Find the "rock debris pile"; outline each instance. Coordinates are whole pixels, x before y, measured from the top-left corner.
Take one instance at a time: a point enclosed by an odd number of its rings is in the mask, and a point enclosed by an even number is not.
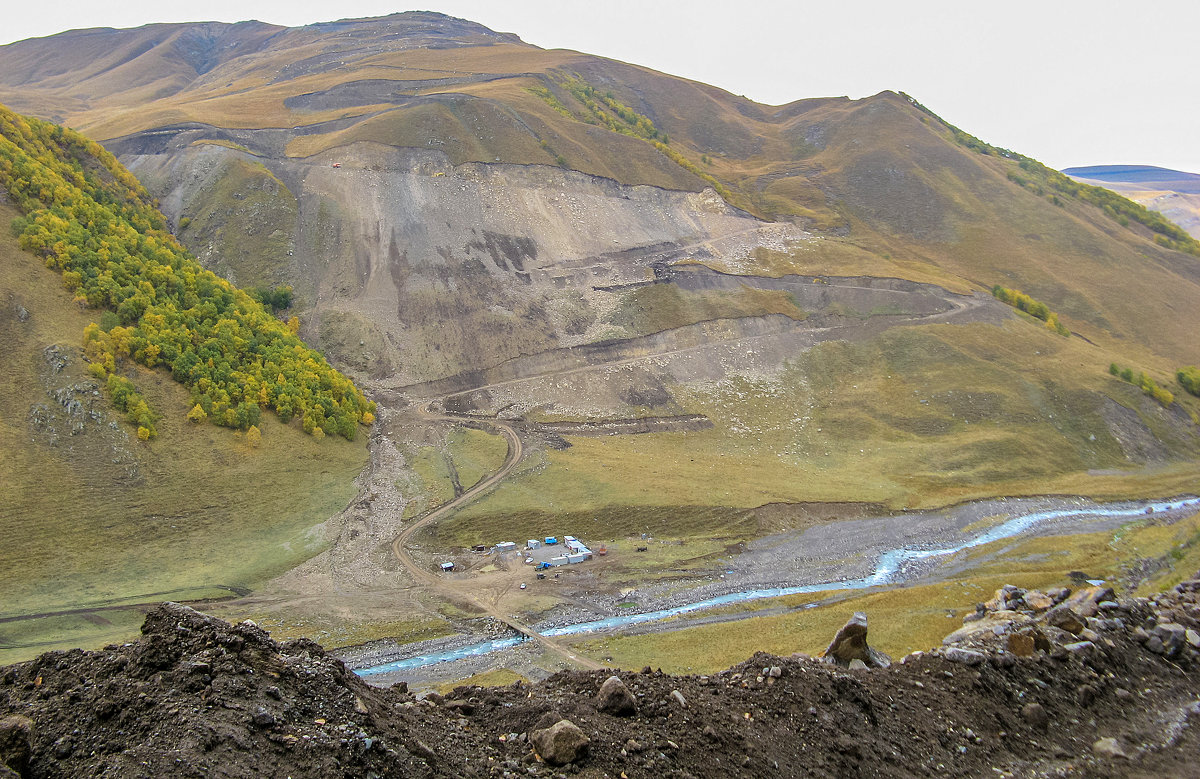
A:
[[[991,776],[1200,776],[1200,736],[1200,578],[1152,598],[1119,599],[1105,587],[1039,592],[1006,586],[933,651],[914,653],[893,664],[866,645],[866,616],[856,613],[822,657],[759,655],[716,675],[676,677],[646,667],[640,672],[561,672],[538,684],[517,683],[504,688],[460,687],[448,695],[413,696],[404,686],[371,688],[310,640],[277,643],[251,623],[232,625],[176,604],[163,604],[148,616],[140,640],[94,652],[53,652],[0,672],[0,777],[466,777]]]

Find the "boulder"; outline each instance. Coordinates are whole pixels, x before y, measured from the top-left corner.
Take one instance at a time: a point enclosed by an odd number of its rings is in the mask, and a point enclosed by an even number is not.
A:
[[[1157,625],[1150,632],[1152,639],[1157,638],[1161,641],[1163,648],[1162,653],[1170,657],[1175,657],[1188,645],[1187,628],[1177,623],[1171,622]]]
[[[676,689],[669,694],[673,701],[682,708],[686,708],[687,704],[685,696],[678,690]]]
[[[636,714],[638,708],[636,698],[622,680],[616,676],[610,676],[601,686],[597,696],[597,706],[600,711],[618,716],[627,716]]]
[[[884,653],[870,647],[867,642],[867,616],[862,612],[856,612],[850,619],[836,634],[822,656],[825,661],[846,667],[854,660],[861,660],[867,667],[886,668],[891,665],[891,658]]]
[[[1078,636],[1087,626],[1086,621],[1065,602],[1047,612],[1045,619],[1047,624]]]
[[[17,714],[0,719],[0,764],[5,765],[18,775],[24,775],[27,770],[32,753],[33,735],[33,722],[28,718]]]
[[[1098,757],[1115,758],[1124,758],[1128,760],[1129,756],[1120,744],[1115,738],[1108,737],[1097,740],[1093,745],[1093,751]]]
[[[590,745],[590,739],[582,730],[569,720],[563,719],[548,728],[532,731],[529,737],[536,751],[547,764],[558,766],[569,764],[587,755]]]
[[[1047,728],[1049,723],[1049,718],[1047,712],[1041,704],[1034,702],[1022,706],[1021,713],[1022,719],[1032,727],[1039,730],[1043,730]]]
[[[1035,651],[1035,642],[1032,635],[1018,633],[1008,634],[1006,646],[1008,652],[1019,657],[1030,657],[1034,655]]]
[[[1094,616],[1098,610],[1098,605],[1101,601],[1112,600],[1115,596],[1112,589],[1104,586],[1092,586],[1076,591],[1062,603],[1069,607],[1077,614],[1084,617]]]
[[[1009,631],[1012,627],[1025,624],[1031,621],[1029,616],[1015,611],[1007,610],[987,612],[983,617],[970,621],[960,628],[947,635],[943,640],[943,644],[948,645],[959,643],[980,635],[1001,635]]]
[[[946,659],[952,662],[973,666],[983,663],[985,659],[985,655],[980,652],[959,647],[953,646],[944,650],[944,655]]]
[[[1024,601],[1027,608],[1033,611],[1038,612],[1047,611],[1055,605],[1052,597],[1048,595],[1035,590],[1025,592]]]

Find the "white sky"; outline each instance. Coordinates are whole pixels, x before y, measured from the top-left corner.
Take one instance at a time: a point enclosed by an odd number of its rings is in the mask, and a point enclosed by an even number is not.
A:
[[[805,97],[844,95],[863,97],[887,89],[907,92],[950,122],[991,143],[1025,153],[1055,167],[1098,164],[1152,164],[1200,173],[1200,3],[1196,0],[1012,0],[990,3],[937,0],[882,0],[723,2],[704,0],[423,0],[424,8],[468,18],[546,48],[569,48],[635,63],[715,85],[765,103],[778,104]],[[22,4],[5,10],[0,43],[87,26],[130,27],[152,22],[256,19],[289,26],[412,9],[383,0],[348,0],[320,3],[309,0],[123,0],[114,4],[85,0],[57,0],[48,7]]]

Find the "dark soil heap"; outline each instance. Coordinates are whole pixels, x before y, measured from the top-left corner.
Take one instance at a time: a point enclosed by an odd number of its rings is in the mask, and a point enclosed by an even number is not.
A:
[[[762,655],[712,677],[673,677],[646,669],[640,673],[562,672],[541,683],[500,688],[459,687],[450,697],[415,698],[402,686],[372,689],[311,641],[276,642],[251,623],[232,625],[175,604],[164,604],[148,616],[139,641],[94,652],[53,652],[0,671],[1,777],[336,777],[585,776],[589,777],[868,776],[1200,776],[1200,742],[1193,721],[1200,709],[1200,579],[1157,597],[1116,602],[1110,590],[1040,593],[1004,588],[944,647],[910,656],[885,668],[844,667],[821,659]]]

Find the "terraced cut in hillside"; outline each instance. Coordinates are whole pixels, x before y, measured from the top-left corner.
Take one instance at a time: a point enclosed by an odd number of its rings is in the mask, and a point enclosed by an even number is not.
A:
[[[637,589],[677,600],[736,567],[733,560],[763,537],[862,518],[1013,496],[1053,494],[1115,501],[1192,494],[1200,476],[1200,399],[1179,389],[1180,369],[1200,363],[1200,262],[1193,242],[1174,225],[1111,193],[1081,186],[1021,155],[975,139],[901,93],[762,106],[711,87],[577,52],[543,50],[463,20],[420,12],[286,29],[261,24],[157,25],[136,30],[88,30],[0,47],[0,99],[95,134],[160,201],[168,226],[205,266],[230,282],[268,290],[289,286],[300,331],[377,402],[366,470],[328,495],[327,548],[254,592],[211,607],[232,618],[251,616],[287,635],[314,634],[334,645],[430,639],[452,646],[650,604]],[[469,548],[566,533],[611,544],[613,555],[557,579],[536,580],[522,562],[468,552]],[[683,639],[615,639],[588,651],[639,658]],[[562,647],[541,640],[518,665],[532,677],[562,665]],[[1164,546],[1128,563],[1150,577],[1173,553]],[[805,558],[814,569],[848,563],[829,545]],[[1057,582],[1074,570],[1057,548],[1042,575]],[[325,408],[307,429],[344,433]],[[1108,372],[1115,363],[1147,376],[1136,385]]]

